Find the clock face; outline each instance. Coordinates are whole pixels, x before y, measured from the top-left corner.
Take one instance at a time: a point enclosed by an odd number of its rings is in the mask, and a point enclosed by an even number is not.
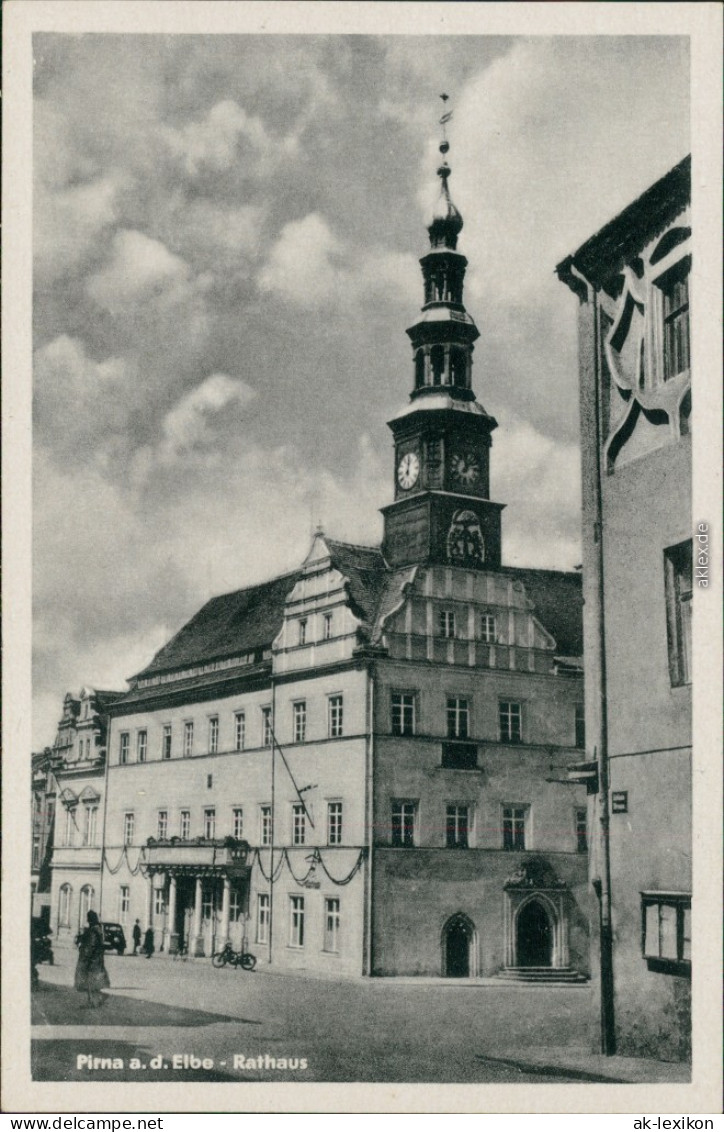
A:
[[[470,487],[475,485],[480,478],[480,466],[477,458],[474,453],[468,451],[463,453],[455,452],[451,455],[450,468],[452,478],[461,485]]]
[[[400,487],[404,490],[409,490],[418,480],[420,469],[420,463],[417,454],[413,452],[407,452],[400,460],[397,470],[397,477]]]

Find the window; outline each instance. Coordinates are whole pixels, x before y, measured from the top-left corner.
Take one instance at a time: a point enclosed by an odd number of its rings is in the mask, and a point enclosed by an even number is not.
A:
[[[522,710],[520,702],[499,701],[499,725],[501,742],[520,742],[522,738]]]
[[[687,257],[656,281],[663,294],[663,342],[664,382],[689,369],[690,364],[689,317],[689,290],[688,281],[690,261]]]
[[[304,928],[305,906],[304,897],[298,896],[290,896],[290,923],[289,946],[300,948],[304,946]]]
[[[454,697],[447,697],[447,734],[449,738],[467,739],[469,734],[469,702],[466,698]]]
[[[91,910],[94,900],[94,891],[93,887],[89,885],[85,885],[80,889],[79,914],[79,929],[84,930],[87,926],[87,913]]]
[[[327,841],[329,845],[340,845],[342,842],[342,825],[343,805],[341,801],[329,802],[327,808]]]
[[[585,807],[575,809],[575,821],[576,849],[578,853],[587,853],[588,848],[587,811]]]
[[[666,609],[670,679],[673,687],[691,683],[692,622],[691,618],[692,596],[692,540],[687,541],[664,550]]]
[[[339,898],[326,898],[324,902],[324,937],[323,950],[327,952],[338,952],[339,948],[340,904]]]
[[[186,721],[184,724],[184,732],[183,755],[185,757],[191,756],[193,752],[194,728],[193,721]]]
[[[333,619],[332,614],[325,614],[323,622],[323,636],[324,640],[330,640],[332,636],[332,631]]]
[[[163,889],[157,888],[154,891],[154,916],[164,916],[166,912],[166,906],[165,893]]]
[[[212,884],[202,884],[202,920],[209,921],[212,919],[214,911],[214,889]]]
[[[240,841],[243,837],[243,809],[240,807],[235,807],[232,809],[233,827],[233,837]]]
[[[211,717],[209,720],[209,753],[214,754],[218,752],[219,736],[219,721],[218,717]]]
[[[452,742],[443,742],[441,764],[443,768],[459,770],[476,770],[478,766],[478,749],[476,744],[463,742],[457,740]]]
[[[87,846],[92,846],[96,844],[97,819],[98,809],[98,805],[90,805],[85,807],[85,823],[83,844]]]
[[[293,704],[293,730],[294,742],[304,742],[306,735],[306,719],[307,713],[305,701],[300,701]]]
[[[147,758],[147,731],[145,730],[139,730],[137,734],[137,761],[140,763],[145,763]]]
[[[272,710],[270,706],[266,706],[261,709],[262,717],[262,746],[270,746],[272,742]]]
[[[128,764],[130,744],[130,733],[126,732],[121,732],[120,737],[119,762],[122,765]]]
[[[206,781],[207,789],[211,789],[213,786],[213,774],[207,774],[206,779]]]
[[[417,803],[413,801],[394,800],[392,804],[392,819],[391,842],[393,846],[408,847],[415,845],[415,830],[417,811]]]
[[[469,806],[453,804],[446,807],[446,845],[450,848],[468,848],[470,827],[469,818]]]
[[[180,811],[180,836],[182,840],[188,840],[190,837],[190,818],[191,820],[190,810],[186,809]]]
[[[304,845],[306,837],[306,816],[303,804],[294,804],[292,807],[292,845]]]
[[[260,893],[257,897],[256,938],[256,942],[261,944],[268,943],[268,936],[270,913],[270,895],[265,893]]]
[[[172,756],[172,727],[169,723],[163,726],[162,735],[162,739],[161,756],[163,760],[169,760]]]
[[[575,710],[574,722],[575,730],[575,747],[585,749],[585,711],[583,703],[575,703]]]
[[[488,613],[481,614],[481,640],[485,643],[492,644],[496,643],[497,637],[497,632],[496,617]]]
[[[680,893],[642,892],[642,933],[643,953],[651,970],[667,973],[686,974],[691,969],[691,898],[689,894]]]
[[[301,619],[298,624],[298,644],[301,646],[306,644],[307,638],[307,619]]]
[[[121,885],[119,889],[119,920],[122,925],[126,925],[128,920],[128,916],[130,909],[130,885]]]
[[[241,890],[232,884],[230,891],[229,912],[229,916],[230,922],[235,923],[240,921],[244,915],[244,904]]]
[[[455,616],[455,612],[450,610],[442,610],[439,615],[440,631],[443,637],[450,638],[454,638],[456,634]]]
[[[64,845],[68,847],[72,846],[74,841],[74,830],[75,820],[73,810],[69,807],[67,807],[65,813]]]
[[[63,884],[59,891],[59,909],[58,916],[59,926],[64,927],[70,927],[71,898],[72,890],[70,884]]]
[[[503,849],[508,850],[526,850],[526,827],[528,807],[523,805],[508,805],[503,807]]]
[[[165,840],[168,835],[168,810],[159,810],[157,817],[157,836],[158,840]]]
[[[235,713],[235,751],[241,751],[245,748],[246,728],[246,720],[244,711]]]
[[[272,810],[270,805],[262,805],[260,808],[260,842],[262,846],[271,846],[272,842]]]
[[[393,692],[391,696],[391,726],[392,734],[398,736],[413,735],[415,731],[415,694],[411,692]]]
[[[341,737],[343,733],[343,697],[340,695],[330,696],[328,702],[328,710],[329,714],[328,723],[328,733],[331,738]]]
[[[133,841],[135,829],[135,814],[132,812],[126,812],[124,815],[124,845],[131,845]]]
[[[215,835],[215,824],[216,816],[214,808],[205,808],[203,816],[204,820],[203,824],[204,832],[204,838],[209,839],[214,839]]]

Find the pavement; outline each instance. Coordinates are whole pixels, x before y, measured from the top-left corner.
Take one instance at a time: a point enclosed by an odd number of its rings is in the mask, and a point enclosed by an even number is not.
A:
[[[690,1066],[643,1059],[607,1057],[590,1052],[591,992],[587,985],[557,986],[505,985],[496,980],[384,979],[337,979],[305,972],[284,973],[262,967],[251,973],[230,969],[214,970],[207,960],[179,962],[159,954],[152,958],[107,956],[111,986],[101,1007],[92,1010],[73,988],[76,951],[57,947],[55,967],[39,966],[40,984],[32,999],[32,1067],[35,1080],[237,1081],[515,1083],[677,1083],[690,1081]]]

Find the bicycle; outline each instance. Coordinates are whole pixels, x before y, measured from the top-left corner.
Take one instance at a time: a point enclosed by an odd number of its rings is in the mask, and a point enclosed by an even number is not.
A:
[[[213,954],[211,961],[213,967],[219,969],[227,965],[242,969],[248,971],[252,971],[255,969],[257,962],[256,956],[249,952],[243,950],[236,952],[228,942],[222,950]]]

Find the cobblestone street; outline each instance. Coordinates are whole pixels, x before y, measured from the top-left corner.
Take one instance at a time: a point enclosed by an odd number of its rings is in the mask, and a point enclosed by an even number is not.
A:
[[[109,956],[106,960],[112,986],[101,1009],[90,1011],[73,987],[75,952],[58,947],[55,967],[40,966],[41,984],[33,999],[32,1058],[36,1080],[187,1081],[313,1081],[494,1083],[559,1082],[679,1082],[689,1080],[689,1067],[591,1054],[588,1038],[590,989],[586,986],[512,986],[483,981],[376,979],[333,980],[306,975],[280,975],[262,968],[251,974],[230,969],[214,970],[208,961],[174,961],[162,955],[151,959]],[[92,1068],[94,1058],[122,1059],[114,1068]]]

